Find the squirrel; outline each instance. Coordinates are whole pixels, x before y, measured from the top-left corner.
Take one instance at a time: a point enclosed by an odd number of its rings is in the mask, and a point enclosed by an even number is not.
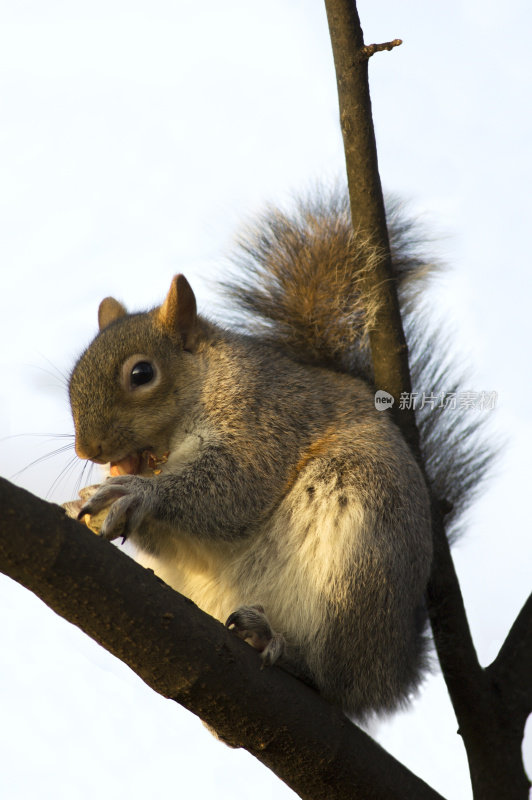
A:
[[[388,412],[376,409],[367,338],[376,308],[360,287],[360,274],[373,268],[380,254],[360,232],[353,231],[346,192],[338,190],[301,201],[292,213],[271,209],[241,238],[237,277],[225,288],[250,321],[229,329],[198,314],[193,291],[183,274],[175,276],[163,304],[149,311],[130,314],[117,299],[105,297],[98,309],[99,333],[77,361],[68,383],[78,457],[110,467],[111,477],[87,493],[69,512],[87,520],[106,540],[127,539],[135,546],[138,561],[260,650],[264,665],[277,663],[308,682],[349,716],[362,720],[371,713],[390,711],[405,702],[420,683],[428,662],[427,615],[424,596],[433,560],[429,493],[417,462]],[[472,452],[456,424],[439,414],[419,419],[423,450],[432,484],[450,506],[449,523],[459,515],[486,462],[482,449]],[[415,329],[415,299],[429,268],[417,251],[411,228],[392,207],[387,216],[396,281],[411,353],[414,385],[429,391],[440,378],[440,362],[427,335]]]

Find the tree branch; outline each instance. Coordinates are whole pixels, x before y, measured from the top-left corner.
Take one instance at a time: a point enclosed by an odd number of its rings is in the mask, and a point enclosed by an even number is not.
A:
[[[397,400],[402,392],[411,392],[411,382],[408,362],[408,352],[392,272],[391,259],[382,190],[379,174],[368,81],[367,60],[356,55],[364,52],[363,35],[355,3],[351,0],[325,0],[337,77],[339,101],[352,215],[354,226],[371,232],[372,238],[383,254],[379,270],[367,275],[366,279],[379,294],[379,314],[370,340],[376,387],[388,389]],[[432,593],[432,607],[439,606],[442,617],[438,622],[444,636],[435,638],[447,639],[459,624],[460,647],[459,670],[451,660],[449,673],[461,675],[464,656],[468,667],[476,673],[479,668],[464,610],[461,594],[452,564],[445,556],[449,551],[438,502],[435,498],[433,514],[437,551],[435,561],[435,582]],[[421,464],[419,437],[413,410],[405,409],[396,419]],[[443,668],[447,657],[452,660],[457,652],[454,645],[451,649],[442,646]],[[445,604],[439,602],[439,598],[445,599]],[[440,570],[440,561],[445,569]]]
[[[395,40],[385,43],[368,45],[363,47],[361,52],[364,57],[368,59],[376,53],[376,52],[389,51],[402,44],[402,39],[393,39]]]
[[[261,671],[259,654],[217,622],[117,549],[65,515],[61,510],[0,478],[0,570],[35,593],[58,614],[71,621],[132,668],[155,691],[178,702],[207,722],[224,740],[243,747],[271,769],[299,795],[310,800],[369,798],[376,800],[436,800],[442,797],[415,776],[312,690],[277,667]]]
[[[353,226],[364,231],[383,256],[379,268],[366,276],[366,293],[377,297],[380,308],[370,340],[376,388],[388,390],[397,401],[402,392],[412,392],[407,349],[391,267],[391,259],[372,117],[368,78],[368,58],[375,46],[365,47],[355,0],[325,0],[336,73]],[[500,727],[505,718],[500,699],[492,693],[489,678],[479,665],[445,531],[442,498],[431,496],[434,547],[433,567],[427,593],[432,628],[439,659],[467,751],[475,798],[526,798],[529,785],[523,768],[519,742],[515,738],[513,725],[507,723],[503,735]],[[426,482],[431,487],[422,462],[415,416],[412,412],[396,412],[396,420],[424,471]]]
[[[532,593],[523,606],[502,646],[496,659],[486,670],[497,691],[503,694],[506,707],[511,708],[516,720],[523,726],[532,710]]]
[[[419,452],[419,439],[413,410],[407,408],[399,413],[399,398],[402,391],[412,392],[406,346],[398,302],[391,271],[391,260],[383,196],[379,172],[368,79],[368,59],[375,44],[366,48],[355,3],[351,0],[326,0],[325,4],[336,72],[340,113],[340,122],[343,136],[353,228],[363,232],[383,255],[374,272],[363,277],[367,294],[376,297],[378,312],[370,338],[373,361],[375,386],[392,394],[395,399],[393,413],[401,416],[403,433],[415,451]]]

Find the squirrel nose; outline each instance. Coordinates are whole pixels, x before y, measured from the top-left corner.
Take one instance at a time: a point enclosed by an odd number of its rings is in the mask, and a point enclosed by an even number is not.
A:
[[[98,461],[102,453],[102,445],[99,443],[81,443],[76,437],[75,448],[75,452],[79,458],[87,460]]]

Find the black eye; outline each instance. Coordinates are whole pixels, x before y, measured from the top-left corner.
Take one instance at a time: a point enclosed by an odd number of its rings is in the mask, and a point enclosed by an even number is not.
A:
[[[132,388],[135,388],[146,384],[153,380],[155,373],[154,367],[150,362],[144,361],[140,361],[133,366],[130,373],[130,384]]]

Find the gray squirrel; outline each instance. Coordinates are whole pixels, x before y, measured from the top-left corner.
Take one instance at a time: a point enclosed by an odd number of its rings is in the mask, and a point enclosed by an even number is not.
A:
[[[176,276],[161,307],[132,315],[114,298],[103,299],[98,314],[100,332],[77,361],[70,379],[69,391],[79,457],[110,466],[111,477],[83,496],[83,503],[70,509],[107,539],[126,538],[135,546],[138,560],[261,651],[264,664],[278,663],[315,686],[325,698],[355,718],[393,709],[407,700],[420,681],[427,662],[425,592],[431,567],[432,549],[429,497],[421,471],[388,412],[376,410],[367,335],[374,319],[374,302],[360,290],[360,275],[373,267],[380,254],[352,229],[346,193],[334,190],[300,202],[290,214],[271,208],[241,239],[237,275],[226,290],[249,322],[234,328],[218,325],[197,314],[194,293],[183,275]],[[475,431],[464,437],[459,421],[440,409],[419,416],[423,454],[435,493],[449,504],[449,528],[454,525],[486,465],[482,448],[471,449]],[[416,327],[416,297],[430,268],[418,254],[410,225],[391,209],[388,220],[396,281],[410,350],[414,386],[430,392],[446,374],[428,333]]]

